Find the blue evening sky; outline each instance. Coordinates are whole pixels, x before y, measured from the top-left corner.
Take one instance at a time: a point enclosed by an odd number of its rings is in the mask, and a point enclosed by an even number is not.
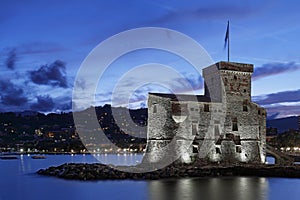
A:
[[[267,108],[269,117],[282,117],[300,114],[300,86],[299,82],[300,72],[300,22],[299,2],[295,0],[287,1],[257,1],[225,1],[221,0],[213,1],[192,0],[182,1],[143,0],[115,0],[61,1],[57,0],[47,1],[30,0],[26,1],[16,0],[1,0],[0,5],[0,66],[1,70],[0,79],[0,111],[11,111],[34,110],[44,112],[54,112],[67,111],[71,110],[72,91],[76,74],[85,58],[99,43],[112,36],[126,30],[144,27],[160,27],[175,30],[185,34],[197,41],[207,52],[215,62],[227,59],[226,52],[223,48],[227,20],[230,20],[230,37],[231,61],[255,64],[252,86],[252,95],[254,101]],[[201,93],[203,81],[187,63],[177,56],[166,52],[154,50],[141,50],[123,56],[112,64],[100,81],[98,86],[95,105],[111,103],[111,93],[119,79],[131,69],[144,64],[154,62],[172,66],[187,79],[193,88]],[[131,105],[124,105],[130,107],[145,106],[148,91],[168,92],[168,89],[153,85],[146,85],[137,88],[135,93],[131,95]],[[126,90],[128,81],[119,87]],[[88,87],[83,80],[80,84],[82,88]],[[185,91],[179,84],[177,92]],[[162,73],[157,75],[168,76]]]

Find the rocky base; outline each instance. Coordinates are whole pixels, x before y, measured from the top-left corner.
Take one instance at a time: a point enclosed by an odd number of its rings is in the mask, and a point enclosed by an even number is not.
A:
[[[50,167],[46,169],[40,169],[37,173],[41,175],[53,176],[66,179],[77,180],[118,180],[122,179],[145,180],[149,179],[149,180],[165,178],[192,177],[207,177],[230,176],[248,176],[271,177],[279,177],[300,178],[300,166],[295,165],[289,166],[264,165],[256,166],[229,166],[225,167],[217,166],[207,166],[203,167],[187,166],[178,165],[178,166],[171,165],[163,169],[160,169],[156,171],[144,173],[131,173],[117,170],[111,166],[100,164],[85,164],[71,163],[67,163],[56,167]]]

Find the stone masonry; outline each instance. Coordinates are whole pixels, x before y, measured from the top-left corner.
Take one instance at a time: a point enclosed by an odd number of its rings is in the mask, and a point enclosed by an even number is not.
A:
[[[251,102],[251,76],[253,72],[253,65],[240,63],[228,62],[219,62],[215,64],[203,69],[203,76],[205,80],[205,95],[192,95],[149,93],[148,100],[148,140],[146,152],[144,159],[151,163],[158,163],[167,160],[176,160],[181,163],[191,163],[195,161],[207,164],[211,163],[230,164],[244,163],[253,164],[264,163],[266,155],[266,110],[255,103]]]

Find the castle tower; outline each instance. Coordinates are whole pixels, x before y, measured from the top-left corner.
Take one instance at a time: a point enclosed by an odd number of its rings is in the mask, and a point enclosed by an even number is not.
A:
[[[240,63],[228,62],[219,62],[202,70],[205,81],[205,95],[190,95],[170,94],[150,93],[148,99],[148,130],[147,157],[143,158],[151,163],[160,163],[173,158],[185,163],[193,162],[193,160],[201,160],[201,163],[214,162],[231,164],[238,163],[264,163],[266,155],[266,114],[265,109],[256,104],[251,101],[251,76],[253,72],[253,65]]]
[[[213,102],[225,102],[223,101],[231,102],[244,100],[251,101],[251,76],[253,72],[253,64],[248,64],[229,62],[218,62],[218,63],[203,69],[203,76],[205,80],[205,96],[209,96]]]
[[[225,113],[225,120],[223,129],[220,137],[223,141],[219,148],[223,149],[224,154],[219,160],[237,160],[243,162],[257,162],[261,163],[264,162],[265,156],[265,150],[266,146],[265,142],[266,132],[266,114],[265,110],[255,103],[251,102],[251,78],[253,71],[253,65],[249,64],[229,62],[219,62],[202,70],[205,81],[205,96],[210,96],[212,103],[217,102],[222,102],[223,106],[223,110]]]

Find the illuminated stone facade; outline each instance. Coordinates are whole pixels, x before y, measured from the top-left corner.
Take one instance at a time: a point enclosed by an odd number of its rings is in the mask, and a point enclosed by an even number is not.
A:
[[[196,161],[201,161],[198,163],[221,163],[225,164],[248,163],[264,163],[266,155],[266,110],[251,101],[251,76],[253,72],[253,65],[247,64],[228,62],[220,62],[203,69],[203,76],[205,80],[205,95],[187,95],[171,94],[149,93],[148,102],[148,140],[145,159],[151,163],[163,162],[167,159],[186,163],[190,163]]]

